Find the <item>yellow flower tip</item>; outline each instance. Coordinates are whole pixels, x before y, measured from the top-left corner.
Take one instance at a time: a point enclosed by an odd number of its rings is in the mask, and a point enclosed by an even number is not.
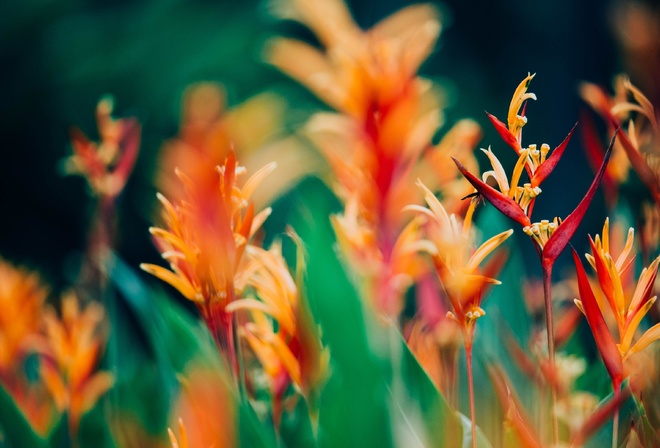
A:
[[[575,304],[582,313],[582,314],[586,316],[581,300],[580,300],[576,298],[574,301]]]

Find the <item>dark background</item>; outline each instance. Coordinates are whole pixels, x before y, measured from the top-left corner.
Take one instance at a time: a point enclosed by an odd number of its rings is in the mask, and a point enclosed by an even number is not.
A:
[[[153,220],[155,205],[152,172],[162,141],[177,134],[182,90],[192,82],[203,80],[219,81],[227,86],[229,104],[236,104],[261,91],[275,89],[290,101],[292,129],[305,118],[306,112],[322,106],[302,88],[260,61],[260,52],[265,39],[278,33],[310,37],[299,25],[274,19],[263,1],[83,1],[37,0],[25,2],[4,2],[0,16],[0,116],[1,154],[0,197],[0,257],[38,269],[56,291],[72,282],[80,266],[94,204],[82,177],[61,176],[61,160],[69,154],[68,128],[75,125],[95,139],[94,108],[101,95],[114,94],[117,116],[136,115],[143,124],[142,147],[136,170],[119,204],[116,247],[133,267],[140,262],[158,260],[146,230]],[[563,0],[548,2],[508,1],[504,2],[451,0],[440,3],[445,22],[438,47],[422,69],[422,74],[442,83],[448,91],[447,125],[462,117],[474,117],[485,129],[483,148],[491,144],[499,155],[508,151],[488,125],[483,110],[505,119],[510,98],[519,81],[529,72],[538,73],[530,88],[539,98],[526,109],[530,123],[525,129],[525,141],[558,145],[576,121],[581,104],[576,91],[579,81],[587,80],[609,86],[612,76],[623,69],[610,25],[608,2]],[[572,210],[591,181],[592,172],[586,162],[578,139],[573,140],[563,161],[544,185],[544,192],[535,209],[535,218],[565,216]],[[368,27],[406,4],[398,1],[353,2],[349,4],[360,26]],[[587,218],[589,225],[576,234],[586,243],[585,232],[595,232],[603,218],[602,198],[597,198]],[[521,244],[532,255],[530,242]]]

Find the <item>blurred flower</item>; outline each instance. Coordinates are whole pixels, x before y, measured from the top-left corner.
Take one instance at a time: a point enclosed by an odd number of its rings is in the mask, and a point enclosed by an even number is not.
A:
[[[96,370],[106,342],[104,324],[104,309],[97,303],[90,303],[81,311],[76,294],[70,293],[63,297],[61,302],[62,312],[60,320],[53,308],[47,308],[43,315],[46,339],[42,351],[41,376],[52,397],[59,412],[67,412],[71,434],[76,434],[81,416],[95,405],[99,398],[113,386],[115,378],[108,372]]]
[[[612,177],[620,184],[627,179],[628,166],[632,166],[648,189],[655,201],[660,204],[660,132],[658,126],[658,117],[652,104],[641,91],[634,86],[626,76],[618,76],[615,81],[615,95],[611,98],[604,89],[589,83],[583,83],[580,90],[582,98],[598,113],[605,119],[606,123],[611,130],[621,128],[627,130],[620,133],[620,144],[615,152],[617,172],[612,171]]]
[[[599,402],[598,397],[590,393],[584,392],[577,392],[568,395],[557,402],[554,412],[557,416],[569,429],[571,435],[576,434],[582,427],[597,408]]]
[[[280,97],[270,93],[263,93],[230,108],[226,104],[225,94],[221,85],[209,82],[201,82],[192,85],[185,90],[183,99],[179,135],[164,144],[159,162],[157,181],[160,191],[172,200],[179,200],[186,194],[174,172],[178,169],[192,179],[215,178],[214,166],[223,164],[230,152],[234,151],[249,173],[273,161],[281,167],[281,175],[267,178],[264,187],[254,194],[252,198],[258,208],[271,202],[302,177],[318,170],[318,156],[290,138],[286,139],[280,137],[286,105]]]
[[[243,257],[254,235],[270,213],[271,209],[267,208],[256,214],[250,197],[260,183],[275,167],[275,163],[268,164],[251,176],[240,187],[236,179],[246,171],[237,164],[234,154],[230,152],[224,164],[217,167],[217,178],[212,180],[198,179],[192,180],[182,173],[177,172],[186,189],[186,197],[172,204],[162,194],[157,194],[163,208],[163,218],[166,228],[151,227],[150,232],[154,237],[164,259],[170,263],[171,270],[152,264],[142,264],[141,268],[176,288],[186,298],[194,302],[204,318],[209,329],[221,348],[232,351],[231,316],[225,310],[226,306],[242,293],[234,281],[246,267]]]
[[[479,200],[472,199],[463,222],[453,214],[449,216],[437,197],[420,181],[419,186],[424,192],[428,208],[412,205],[405,208],[419,213],[428,220],[425,227],[426,238],[413,243],[414,247],[429,253],[438,276],[453,308],[453,312],[448,313],[459,325],[467,338],[466,345],[471,345],[471,336],[474,330],[473,323],[485,313],[480,306],[484,291],[490,284],[501,284],[498,280],[489,276],[497,272],[504,260],[495,258],[495,266],[489,265],[485,268],[479,268],[485,258],[494,251],[514,232],[510,229],[494,236],[475,249],[474,234],[472,227],[472,216]]]
[[[586,316],[599,349],[616,390],[621,383],[624,373],[623,364],[629,357],[645,348],[651,343],[660,338],[660,323],[647,330],[633,345],[633,340],[644,317],[656,301],[656,297],[652,295],[660,257],[656,258],[648,267],[643,270],[632,293],[624,290],[625,284],[621,279],[632,263],[630,256],[633,242],[634,230],[630,229],[623,251],[614,259],[610,252],[609,233],[609,220],[606,219],[602,234],[591,241],[592,255],[587,254],[587,259],[597,273],[599,284],[606,298],[606,308],[598,303],[592,291],[579,258],[574,250],[574,258],[578,274],[580,300],[576,299],[575,303]],[[614,344],[614,339],[603,318],[603,312],[614,315],[618,331],[618,344]]]
[[[40,432],[45,433],[52,422],[52,409],[46,403],[47,391],[43,389],[42,385],[29,380],[26,375],[26,359],[35,349],[36,337],[40,332],[43,309],[48,291],[36,274],[13,266],[0,258],[0,306],[3,310],[0,314],[0,381],[25,414],[32,425]]]
[[[243,298],[230,303],[226,308],[228,312],[248,311],[250,319],[241,326],[240,333],[247,341],[267,376],[273,404],[273,418],[277,429],[283,408],[284,397],[290,383],[307,399],[314,427],[316,427],[318,395],[329,374],[329,351],[321,345],[319,332],[314,323],[305,298],[291,275],[281,252],[281,242],[275,242],[268,251],[254,246],[247,249],[250,262],[243,275],[246,287],[252,287],[257,298]],[[298,247],[298,271],[302,274],[304,265],[301,242],[295,234],[291,233]]]
[[[99,101],[96,112],[98,129],[101,140],[98,144],[90,141],[79,129],[73,128],[71,132],[72,143],[74,154],[67,159],[65,167],[68,172],[81,174],[86,178],[94,194],[103,197],[115,197],[122,191],[133,169],[138,154],[140,139],[140,126],[136,119],[132,118],[113,119],[111,115],[113,108],[113,101],[109,96]]]
[[[203,447],[226,448],[233,447],[237,445],[235,400],[230,384],[222,374],[220,369],[204,365],[199,362],[195,362],[186,368],[185,373],[179,377],[180,383],[180,394],[172,409],[172,420],[178,422],[179,434],[178,441],[172,431],[168,429],[172,448]]]
[[[407,7],[380,22],[369,30],[361,30],[353,21],[342,0],[314,1],[289,0],[278,3],[283,15],[307,25],[321,41],[321,50],[299,41],[283,38],[273,39],[267,49],[267,60],[304,85],[339,113],[317,113],[305,127],[305,134],[313,141],[330,165],[334,174],[334,190],[344,202],[345,211],[332,219],[340,246],[361,280],[364,296],[371,298],[374,307],[382,316],[397,317],[403,308],[402,297],[418,269],[402,272],[400,268],[412,259],[409,255],[396,250],[399,233],[405,225],[400,212],[405,205],[422,201],[410,180],[420,176],[432,189],[441,191],[449,207],[461,207],[459,198],[470,192],[469,186],[450,165],[448,157],[452,155],[473,161],[472,149],[480,134],[478,126],[472,121],[459,122],[434,149],[430,141],[442,121],[440,100],[431,83],[417,76],[417,70],[432,50],[441,28],[435,8],[430,5],[415,5]],[[414,229],[406,228],[404,238],[409,238]]]
[[[183,422],[180,418],[178,422],[179,436],[180,442],[176,437],[173,431],[168,427],[168,433],[170,440],[172,448],[189,448],[186,430]]]

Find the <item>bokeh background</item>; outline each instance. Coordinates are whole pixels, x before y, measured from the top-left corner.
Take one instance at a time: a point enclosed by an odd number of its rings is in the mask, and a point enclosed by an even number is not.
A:
[[[275,91],[288,101],[287,132],[293,132],[320,103],[301,87],[261,61],[261,53],[265,40],[278,33],[312,39],[310,33],[294,22],[277,20],[271,12],[275,4],[264,1],[100,0],[90,1],[36,0],[4,3],[0,8],[0,110],[1,144],[0,207],[0,256],[38,269],[56,291],[73,282],[81,262],[94,203],[83,178],[62,175],[62,159],[70,154],[68,131],[74,125],[95,137],[94,108],[104,94],[114,95],[117,116],[135,115],[143,124],[143,138],[137,168],[118,206],[117,251],[132,265],[158,259],[147,231],[155,215],[154,169],[163,142],[177,134],[183,90],[193,82],[207,80],[226,85],[228,105],[236,104],[262,91]],[[488,124],[483,110],[504,117],[515,85],[529,72],[537,72],[532,89],[540,99],[528,106],[529,126],[525,128],[527,142],[558,144],[577,120],[581,105],[576,86],[579,79],[609,86],[612,76],[624,69],[611,18],[616,5],[610,2],[561,0],[550,2],[508,1],[504,2],[447,0],[439,3],[445,25],[437,49],[420,71],[444,86],[447,99],[446,126],[465,116],[476,119],[486,131],[481,146],[503,146]],[[590,182],[590,171],[577,137],[567,151],[566,158],[545,185],[543,200],[537,204],[537,216],[564,216],[571,211]],[[408,3],[400,1],[361,2],[354,0],[348,2],[358,23],[366,28]],[[595,232],[602,215],[602,200],[596,200],[586,221],[587,231]]]

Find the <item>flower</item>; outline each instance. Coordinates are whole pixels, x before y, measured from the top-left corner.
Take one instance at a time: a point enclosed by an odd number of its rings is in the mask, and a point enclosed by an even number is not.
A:
[[[53,308],[47,308],[43,316],[46,339],[43,350],[40,374],[52,397],[59,412],[67,412],[71,432],[75,435],[82,415],[93,407],[100,397],[114,385],[114,377],[108,372],[95,370],[107,339],[103,328],[104,310],[99,303],[91,303],[81,310],[76,294],[70,293],[62,298],[62,314],[60,319]]]
[[[321,345],[319,332],[314,323],[305,298],[291,275],[282,255],[280,242],[275,242],[268,251],[254,246],[248,248],[249,264],[243,275],[245,287],[253,289],[255,297],[244,297],[227,305],[226,310],[230,312],[247,311],[250,319],[243,324],[239,332],[247,341],[267,376],[272,397],[274,420],[277,428],[281,416],[283,399],[289,384],[293,385],[309,403],[311,417],[315,418],[317,394],[328,376],[329,362],[329,351]],[[290,234],[298,246],[298,283],[302,278],[304,267],[302,243],[292,230]]]
[[[460,171],[478,192],[506,216],[518,222],[526,233],[531,236],[538,246],[543,265],[550,266],[563,250],[577,229],[597,189],[608,163],[616,133],[612,139],[604,157],[600,168],[585,195],[573,212],[564,219],[543,220],[533,224],[530,219],[535,199],[541,191],[539,186],[554,169],[562,155],[574,131],[575,127],[553,152],[550,157],[546,157],[550,147],[543,144],[540,152],[534,145],[523,149],[520,143],[522,126],[528,121],[517,112],[525,100],[535,98],[532,94],[526,93],[527,88],[533,76],[529,74],[518,87],[512,100],[509,112],[509,129],[491,115],[489,117],[504,140],[515,149],[519,157],[514,169],[510,187],[502,166],[491,150],[484,150],[493,167],[492,171],[484,173],[483,180],[478,178],[468,171],[457,159],[453,159]],[[523,165],[531,179],[521,187],[518,184],[522,172]],[[497,183],[499,191],[484,181],[493,176]]]
[[[644,349],[651,343],[660,338],[660,323],[653,326],[633,343],[642,320],[656,301],[656,296],[651,297],[660,261],[660,256],[651,262],[649,266],[643,269],[632,292],[624,290],[625,284],[623,278],[633,261],[630,257],[635,230],[630,229],[623,251],[616,259],[610,254],[609,231],[609,220],[605,220],[602,235],[590,240],[592,253],[587,255],[587,259],[597,273],[599,284],[607,300],[605,306],[596,300],[578,256],[574,251],[574,259],[577,271],[580,299],[574,302],[586,316],[602,357],[616,389],[623,379],[623,363],[631,356]],[[619,343],[616,344],[603,316],[603,312],[613,315],[617,326]]]
[[[31,424],[41,433],[45,433],[52,422],[52,408],[46,404],[48,394],[42,385],[29,380],[25,374],[25,363],[29,355],[37,349],[44,307],[49,291],[36,274],[23,268],[17,268],[0,258],[0,307],[4,310],[0,314],[0,381],[26,415]]]
[[[406,204],[421,203],[421,196],[409,180],[421,176],[427,185],[443,194],[448,206],[461,208],[460,198],[470,192],[470,187],[455,171],[447,166],[449,155],[459,156],[476,167],[471,151],[480,134],[479,126],[467,120],[457,124],[436,147],[431,144],[432,137],[442,122],[441,104],[436,90],[430,82],[417,76],[417,70],[432,50],[441,28],[436,9],[430,5],[410,5],[367,30],[362,30],[353,21],[342,0],[318,1],[291,0],[281,3],[287,6],[286,15],[308,26],[321,42],[320,49],[296,40],[281,38],[274,39],[267,48],[267,60],[307,87],[337,112],[316,113],[305,126],[304,133],[316,146],[328,162],[334,174],[333,190],[344,202],[344,212],[333,217],[333,225],[341,248],[362,282],[365,297],[371,297],[374,308],[382,316],[397,317],[403,308],[403,295],[419,270],[400,270],[410,258],[409,254],[396,251],[399,238],[408,239],[413,229],[407,228],[400,212]]]
[[[176,288],[182,295],[196,304],[214,337],[223,346],[228,343],[226,332],[229,327],[230,316],[225,312],[225,308],[242,290],[236,288],[235,279],[245,267],[243,256],[254,235],[271,212],[271,208],[267,208],[256,214],[251,199],[252,194],[260,183],[275,167],[275,163],[268,164],[254,174],[239,187],[236,178],[246,171],[237,164],[234,154],[230,153],[222,166],[217,167],[218,180],[211,182],[198,179],[196,183],[182,173],[178,173],[187,190],[187,197],[172,204],[162,194],[157,194],[163,208],[163,218],[167,228],[151,227],[150,232],[155,238],[163,258],[169,262],[171,270],[152,264],[142,264],[141,268]]]
[[[82,174],[95,194],[111,198],[117,196],[123,189],[133,169],[138,154],[140,139],[140,126],[136,119],[132,118],[113,119],[111,115],[114,106],[113,101],[109,96],[99,102],[97,106],[97,124],[101,140],[98,144],[90,141],[79,129],[73,128],[71,132],[72,145],[74,154],[67,159],[65,167],[68,172]]]
[[[480,306],[484,289],[490,284],[501,284],[494,278],[490,277],[502,260],[498,260],[498,265],[480,269],[481,263],[514,232],[511,228],[492,237],[475,249],[472,225],[472,217],[478,201],[472,200],[462,224],[454,214],[449,215],[434,195],[421,181],[417,184],[424,192],[428,208],[414,205],[409,206],[405,209],[417,212],[429,220],[426,224],[426,239],[415,242],[415,247],[430,254],[435,268],[454,310],[448,314],[464,329],[470,329],[475,321],[486,313]]]
[[[236,404],[232,389],[221,369],[208,365],[207,361],[196,360],[187,366],[185,372],[179,376],[180,386],[179,394],[171,410],[172,421],[177,423],[179,435],[178,440],[173,431],[168,428],[168,433],[172,448],[205,447],[227,448],[236,446],[238,436],[236,432],[237,417],[235,408]]]
[[[620,147],[624,150],[616,149],[616,171],[612,171],[611,177],[620,183],[626,180],[628,168],[632,166],[648,189],[656,202],[660,203],[660,129],[658,125],[658,117],[652,104],[641,91],[634,86],[626,76],[618,76],[615,81],[615,94],[612,98],[601,88],[589,83],[583,83],[581,87],[581,94],[584,100],[598,113],[604,118],[608,126],[613,129],[626,128],[624,125],[627,119],[627,129],[620,135]],[[623,156],[624,152],[627,157],[627,162]]]
[[[319,156],[291,138],[285,139],[280,136],[286,105],[283,99],[271,93],[262,93],[230,108],[226,103],[225,92],[221,85],[210,82],[200,82],[190,86],[185,90],[182,103],[181,120],[178,136],[166,142],[163,146],[159,161],[156,182],[160,191],[171,200],[178,200],[185,197],[185,191],[175,173],[177,169],[192,179],[210,178],[216,179],[215,166],[223,165],[230,152],[234,151],[249,173],[254,171],[274,160],[281,168],[281,175],[267,178],[265,186],[254,193],[252,198],[258,208],[271,202],[302,177],[319,170]]]

